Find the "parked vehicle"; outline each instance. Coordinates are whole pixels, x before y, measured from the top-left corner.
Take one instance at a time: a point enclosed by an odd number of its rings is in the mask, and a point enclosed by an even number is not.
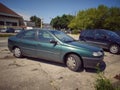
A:
[[[101,30],[85,30],[81,31],[79,38],[80,40],[86,42],[86,43],[101,47],[101,48],[106,49],[108,49],[111,53],[116,54],[118,54],[120,51],[120,36],[115,33],[115,32],[107,30],[99,29]]]
[[[22,29],[15,29],[15,33],[19,33],[20,32],[24,30]]]
[[[5,28],[1,28],[0,31],[1,33],[5,33],[7,29]]]
[[[120,30],[116,30],[118,31],[114,31],[120,36]]]
[[[94,68],[103,61],[104,53],[102,49],[97,47],[96,47],[81,43],[80,41],[77,41],[72,38],[66,34],[60,31],[54,30],[44,30],[34,29],[32,30],[26,30],[19,33],[15,36],[9,37],[8,42],[8,46],[9,50],[13,53],[15,57],[19,58],[23,56],[33,57],[48,60],[58,62],[66,64],[68,68],[74,71],[77,71],[83,68],[84,67]]]
[[[6,31],[6,33],[14,33],[16,31],[12,28],[8,28]]]

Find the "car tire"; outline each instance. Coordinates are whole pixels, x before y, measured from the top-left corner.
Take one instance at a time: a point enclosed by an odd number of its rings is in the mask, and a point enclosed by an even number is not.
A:
[[[66,64],[69,69],[73,71],[77,71],[82,70],[83,65],[82,67],[82,61],[79,56],[78,56],[75,54],[69,54],[66,59]]]
[[[19,47],[15,47],[13,51],[13,55],[18,58],[21,58],[22,57],[22,53],[20,48]]]
[[[120,50],[120,47],[116,44],[112,44],[114,45],[111,45],[109,49],[110,53],[114,54],[118,54]]]

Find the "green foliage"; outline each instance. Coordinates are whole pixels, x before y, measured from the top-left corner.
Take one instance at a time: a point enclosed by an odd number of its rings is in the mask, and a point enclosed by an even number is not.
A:
[[[41,27],[41,19],[39,17],[35,16],[31,16],[30,19],[30,21],[35,22],[35,26],[37,27]]]
[[[99,5],[101,6],[98,6],[98,8],[92,8],[85,10],[79,11],[76,16],[73,20],[71,20],[70,24],[68,26],[69,28],[74,29],[82,29],[80,30],[87,29],[105,29],[116,30],[120,30],[120,8],[114,7],[109,8],[103,5]]]
[[[116,30],[120,30],[120,8],[116,7],[112,7],[110,8],[104,5],[100,5],[96,8],[91,8],[84,10],[78,12],[76,16],[69,15],[65,15],[65,14],[60,17],[61,16],[58,16],[52,19],[50,24],[54,27],[52,28],[59,29],[68,29],[68,28],[73,30],[77,30],[78,28],[78,30],[91,29],[103,29]]]
[[[109,13],[108,17],[106,17],[104,25],[104,28],[107,28],[113,30],[120,30],[120,8],[114,7],[113,7],[109,9]]]
[[[109,79],[107,79],[104,75],[104,73],[98,73],[98,77],[96,81],[95,88],[97,90],[115,90]]]
[[[80,32],[77,28],[76,30],[72,30],[72,34],[79,34]]]
[[[94,85],[95,85],[94,88],[95,86],[95,90],[120,90],[120,87],[118,86],[114,86],[111,82],[110,80],[105,77],[104,72],[101,72],[98,66],[97,68],[96,66],[97,72],[97,74],[98,76]],[[97,65],[99,66],[99,64]]]
[[[58,29],[68,29],[68,26],[70,22],[73,18],[75,16],[69,15],[64,15],[66,14],[62,15],[61,17],[58,16],[52,19],[50,23],[51,24],[53,28]]]
[[[7,37],[14,36],[16,34],[6,33],[2,33],[1,32],[0,37]]]

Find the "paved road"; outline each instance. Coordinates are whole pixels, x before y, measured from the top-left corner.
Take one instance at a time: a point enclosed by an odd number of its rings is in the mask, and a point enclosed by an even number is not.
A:
[[[7,46],[7,39],[9,38],[5,37],[0,37],[0,48],[8,47]]]

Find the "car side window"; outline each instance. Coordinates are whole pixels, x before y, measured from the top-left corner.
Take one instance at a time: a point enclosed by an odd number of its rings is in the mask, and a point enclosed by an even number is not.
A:
[[[96,39],[105,39],[106,36],[104,32],[100,31],[96,31],[95,36]]]
[[[39,31],[38,37],[40,42],[42,42],[49,43],[51,39],[52,40],[55,40],[52,35],[45,31]]]
[[[83,35],[85,35],[85,37],[90,38],[94,38],[94,31],[93,30],[89,30],[85,32],[87,33]]]
[[[33,31],[29,31],[25,32],[22,38],[23,39],[31,40],[35,40],[35,31],[31,30]]]
[[[84,36],[85,32],[86,31],[81,31],[80,35],[83,36]]]

